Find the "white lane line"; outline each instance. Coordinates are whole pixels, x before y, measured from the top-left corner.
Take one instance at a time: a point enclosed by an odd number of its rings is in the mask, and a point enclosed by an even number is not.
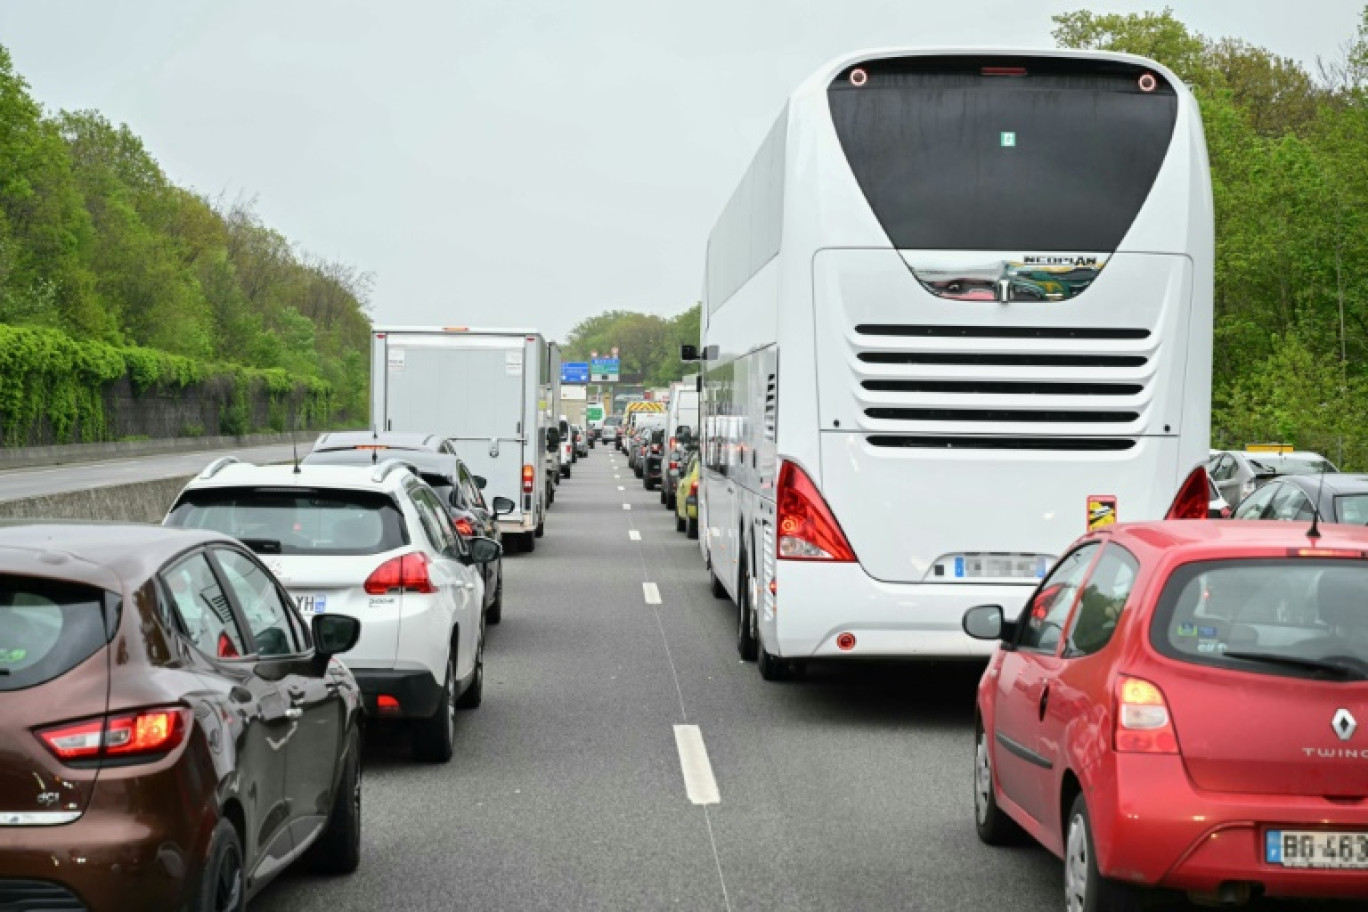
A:
[[[624,491],[625,487],[621,485],[620,485],[616,488],[620,491]]]
[[[628,511],[631,510],[631,506],[628,502],[623,504],[623,509]]]
[[[658,605],[662,604],[660,593],[657,584],[652,582],[646,582],[642,584],[643,590],[645,603],[649,605]]]
[[[641,541],[641,533],[636,530],[629,530],[629,539],[633,541]]]
[[[720,805],[720,795],[700,729],[697,725],[675,724],[673,728],[687,794],[691,802],[696,805]]]

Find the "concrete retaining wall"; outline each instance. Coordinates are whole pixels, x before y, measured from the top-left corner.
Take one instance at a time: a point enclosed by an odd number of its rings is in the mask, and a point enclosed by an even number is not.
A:
[[[186,437],[138,441],[7,448],[0,448],[0,469],[46,466],[202,450],[241,448],[291,443],[290,434],[256,434],[237,437],[214,436]],[[301,432],[293,438],[298,443],[301,455],[307,454],[318,435],[314,432]]]
[[[160,523],[177,495],[194,475],[153,481],[101,487],[0,502],[0,518],[13,519],[86,519]]]

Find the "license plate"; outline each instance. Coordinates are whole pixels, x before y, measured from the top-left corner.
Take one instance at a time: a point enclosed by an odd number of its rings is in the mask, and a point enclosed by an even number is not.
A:
[[[1350,832],[1269,830],[1266,835],[1266,862],[1284,867],[1307,868],[1368,869],[1368,832]]]
[[[980,578],[1003,579],[1038,579],[1043,577],[1048,566],[1048,559],[1042,555],[978,554],[971,553],[953,556],[940,562],[935,575],[960,579],[976,579]]]
[[[303,594],[295,596],[296,606],[301,615],[309,615],[325,613],[326,607],[326,596],[319,594]]]

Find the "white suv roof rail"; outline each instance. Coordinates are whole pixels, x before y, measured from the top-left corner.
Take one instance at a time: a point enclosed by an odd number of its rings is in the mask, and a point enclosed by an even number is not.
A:
[[[411,472],[415,475],[420,475],[419,471],[415,465],[402,459],[392,458],[382,462],[373,469],[371,480],[376,483],[382,482],[390,474],[396,470],[403,469]]]
[[[235,457],[231,456],[224,456],[213,461],[197,476],[201,479],[209,479],[213,477],[230,464],[245,464]]]

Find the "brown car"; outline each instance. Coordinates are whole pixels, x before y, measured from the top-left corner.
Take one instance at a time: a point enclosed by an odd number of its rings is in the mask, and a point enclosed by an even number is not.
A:
[[[320,615],[306,628],[283,589],[251,552],[234,540],[213,533],[124,524],[0,523],[0,909],[236,912],[281,869],[306,852],[318,870],[349,873],[359,863],[361,705],[355,680],[335,656],[355,644],[361,623],[343,615]]]

